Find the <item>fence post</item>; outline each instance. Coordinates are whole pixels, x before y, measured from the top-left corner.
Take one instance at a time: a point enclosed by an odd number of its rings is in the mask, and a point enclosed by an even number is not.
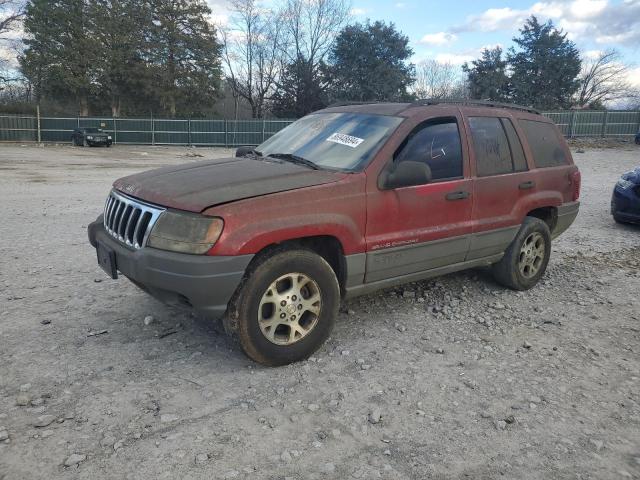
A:
[[[37,115],[37,141],[40,145],[41,141],[41,123],[40,110],[40,106],[39,103],[36,107]]]
[[[153,114],[151,111],[151,124],[152,142],[152,146],[155,145],[155,138],[154,119]]]
[[[113,138],[113,143],[116,144],[117,144],[117,119],[116,117],[112,117],[113,125],[113,131],[114,135]]]
[[[265,140],[265,126],[266,122],[264,118],[262,120],[262,140],[263,144]]]
[[[190,148],[192,146],[191,131],[191,120],[189,117],[188,122],[188,142]]]
[[[224,122],[224,128],[225,140],[224,142],[225,148],[228,148],[228,121],[225,117]]]
[[[571,114],[570,120],[569,131],[569,138],[574,138],[575,128],[575,123],[577,111],[573,110]]]
[[[601,136],[604,137],[606,137],[607,131],[607,123],[609,114],[609,110],[605,110],[602,126]]]

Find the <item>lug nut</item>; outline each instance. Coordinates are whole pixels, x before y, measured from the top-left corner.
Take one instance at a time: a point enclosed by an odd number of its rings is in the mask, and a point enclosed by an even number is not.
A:
[[[280,305],[284,307],[285,305],[286,307],[286,301],[284,300],[283,299],[280,303]]]

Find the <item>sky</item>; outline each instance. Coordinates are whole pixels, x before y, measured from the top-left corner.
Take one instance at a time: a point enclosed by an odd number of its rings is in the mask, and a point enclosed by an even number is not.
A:
[[[417,63],[425,59],[433,59],[458,65],[478,58],[483,48],[499,45],[505,49],[512,45],[511,39],[518,34],[518,29],[529,15],[534,14],[541,20],[552,20],[556,26],[562,28],[577,45],[585,57],[593,56],[604,49],[615,48],[621,52],[626,63],[630,64],[629,80],[640,87],[640,0],[553,0],[547,1],[515,0],[507,1],[479,0],[352,0],[352,15],[354,21],[379,20],[391,22],[410,39],[410,44],[414,51],[413,62]],[[216,21],[223,23],[228,19],[227,0],[209,0]]]

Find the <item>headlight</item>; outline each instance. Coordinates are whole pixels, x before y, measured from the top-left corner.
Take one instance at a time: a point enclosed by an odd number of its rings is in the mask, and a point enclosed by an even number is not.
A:
[[[619,179],[616,185],[621,189],[623,190],[627,190],[632,188],[636,185],[635,184],[627,180],[623,179]]]
[[[193,254],[204,254],[212,247],[221,235],[224,223],[221,218],[211,217],[195,214],[167,210],[161,214],[150,233],[147,245],[154,248],[177,252]]]
[[[107,140],[112,140],[112,137],[110,136],[106,137],[109,139]]]
[[[88,141],[89,140],[93,140],[93,136],[87,136]]]

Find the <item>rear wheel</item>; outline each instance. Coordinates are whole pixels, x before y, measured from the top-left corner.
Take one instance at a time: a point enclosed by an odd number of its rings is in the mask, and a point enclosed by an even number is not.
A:
[[[545,222],[535,217],[526,217],[517,235],[508,248],[503,258],[493,266],[493,274],[497,281],[503,285],[515,290],[527,290],[536,285],[545,272],[549,261],[551,246],[551,237],[549,229]]]
[[[276,253],[258,262],[248,273],[246,279],[230,305],[227,320],[238,335],[243,351],[256,362],[271,366],[283,365],[305,359],[317,350],[329,336],[337,315],[340,301],[340,292],[336,276],[330,265],[320,256],[308,250],[284,250]]]

